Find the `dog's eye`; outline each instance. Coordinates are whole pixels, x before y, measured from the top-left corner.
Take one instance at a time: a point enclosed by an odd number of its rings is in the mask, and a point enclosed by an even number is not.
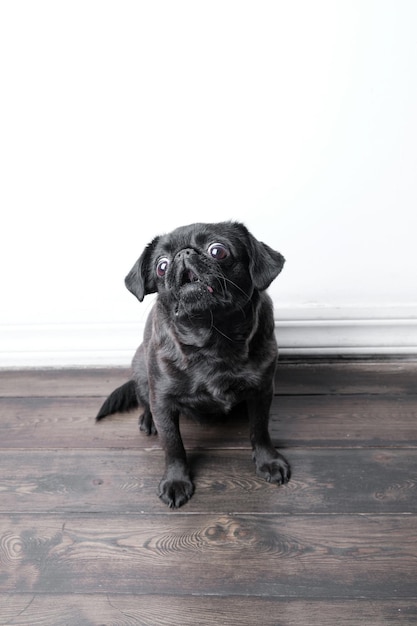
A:
[[[228,257],[229,255],[229,250],[223,244],[219,243],[213,243],[208,247],[208,252],[210,256],[217,260],[222,260]]]
[[[165,276],[169,263],[169,259],[168,259],[164,257],[164,258],[159,259],[156,270],[158,276],[161,277]]]

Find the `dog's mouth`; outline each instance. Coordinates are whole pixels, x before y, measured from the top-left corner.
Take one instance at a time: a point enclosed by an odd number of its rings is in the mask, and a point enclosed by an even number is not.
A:
[[[181,288],[190,285],[195,285],[199,287],[204,287],[209,293],[213,293],[213,288],[209,285],[203,282],[199,277],[193,270],[189,269],[185,269],[181,275],[180,286]]]

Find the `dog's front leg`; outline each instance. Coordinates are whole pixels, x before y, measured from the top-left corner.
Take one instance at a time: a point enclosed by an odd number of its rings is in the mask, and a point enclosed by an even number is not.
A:
[[[289,481],[291,473],[290,466],[286,459],[279,453],[273,445],[270,437],[268,428],[270,407],[272,402],[273,393],[272,390],[256,394],[247,401],[250,426],[250,436],[253,452],[253,459],[255,463],[257,474],[269,482],[280,484],[284,484]]]
[[[159,485],[158,496],[171,508],[178,508],[187,502],[191,497],[194,490],[194,486],[191,480],[185,452],[179,428],[179,411],[163,412],[163,413],[154,408],[153,413],[154,419],[165,455],[165,460],[166,466],[164,475]]]

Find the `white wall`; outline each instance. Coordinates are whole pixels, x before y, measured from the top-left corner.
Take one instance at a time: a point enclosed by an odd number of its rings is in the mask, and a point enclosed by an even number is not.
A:
[[[0,135],[1,186],[0,365],[128,363],[139,337],[149,303],[140,304],[124,289],[123,278],[147,242],[155,235],[191,221],[243,220],[260,239],[279,249],[288,258],[285,270],[272,287],[280,344],[288,351],[339,352],[417,352],[417,263],[415,250],[417,179],[417,4],[414,0],[302,1],[104,1],[38,2],[6,0],[0,4]]]

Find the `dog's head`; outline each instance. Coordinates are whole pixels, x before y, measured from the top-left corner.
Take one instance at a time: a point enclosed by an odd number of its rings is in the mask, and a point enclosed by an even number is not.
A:
[[[126,286],[141,302],[146,294],[157,292],[166,305],[178,315],[184,313],[188,315],[202,311],[229,308],[241,308],[251,299],[255,290],[264,291],[281,270],[285,261],[283,256],[252,236],[244,225],[236,222],[223,222],[214,224],[197,223],[178,228],[169,234],[157,237],[148,245],[125,279]]]

